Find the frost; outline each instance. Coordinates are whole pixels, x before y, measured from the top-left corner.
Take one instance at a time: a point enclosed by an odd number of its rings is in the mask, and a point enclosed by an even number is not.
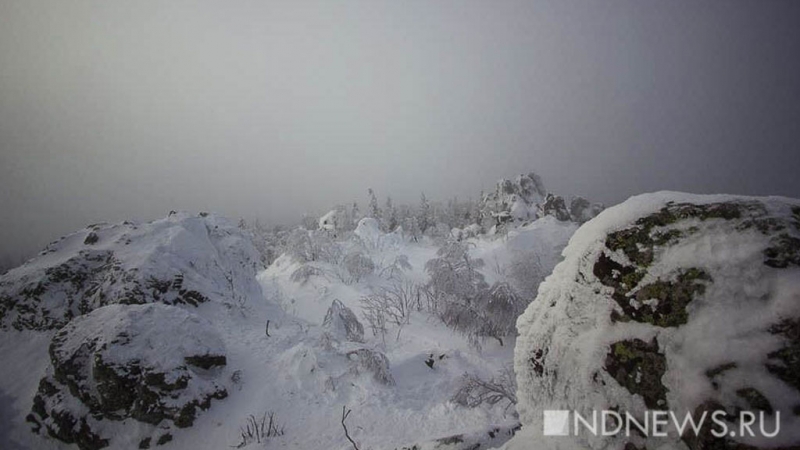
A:
[[[740,409],[781,411],[781,433],[777,438],[743,437],[716,439],[709,435],[683,441],[692,448],[735,448],[742,443],[757,448],[800,444],[800,418],[793,413],[800,404],[800,386],[795,375],[800,311],[797,294],[800,268],[792,263],[795,253],[792,243],[800,234],[794,214],[800,202],[792,199],[694,195],[665,192],[634,197],[607,210],[582,226],[572,237],[561,262],[539,288],[538,296],[516,323],[520,334],[515,352],[520,418],[524,429],[506,448],[555,448],[554,440],[533,437],[541,430],[544,409],[574,410],[590,415],[592,409],[614,408],[641,417],[645,409],[669,409],[679,415],[704,411],[713,406],[733,411]],[[627,440],[621,435],[608,437],[581,436],[568,441],[576,448],[623,448],[629,443],[639,448],[681,444],[679,435],[657,441],[637,436]]]

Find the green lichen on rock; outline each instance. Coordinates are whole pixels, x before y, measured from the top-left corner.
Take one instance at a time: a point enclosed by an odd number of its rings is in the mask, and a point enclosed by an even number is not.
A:
[[[616,342],[611,345],[605,360],[605,370],[622,386],[632,393],[640,395],[643,399],[646,406],[651,409],[666,409],[667,405],[666,397],[667,389],[660,380],[666,371],[666,359],[663,353],[659,353],[658,342],[654,339],[650,343],[637,339]]]
[[[786,268],[791,265],[800,266],[800,239],[784,233],[770,240],[770,247],[764,250],[765,259],[763,264],[775,268]]]
[[[800,319],[788,319],[770,327],[769,331],[774,334],[783,336],[786,339],[783,347],[768,354],[768,361],[765,365],[767,370],[789,385],[800,392]]]
[[[689,320],[686,308],[691,301],[705,292],[705,283],[710,282],[712,278],[704,270],[697,268],[680,269],[673,280],[658,280],[640,287],[634,294],[630,294],[639,284],[644,277],[645,272],[634,267],[622,265],[604,254],[601,254],[594,266],[594,273],[601,283],[614,289],[611,296],[623,312],[612,311],[612,320],[621,322],[632,321],[651,324],[662,327],[672,327],[684,324]]]
[[[621,250],[631,262],[641,267],[648,267],[653,261],[655,247],[674,244],[679,240],[697,231],[697,227],[691,227],[684,230],[673,229],[665,230],[656,230],[688,219],[697,219],[703,221],[715,219],[731,220],[741,218],[744,212],[754,216],[766,214],[763,206],[759,203],[750,203],[728,202],[699,205],[687,203],[676,204],[671,202],[655,213],[638,219],[633,227],[610,233],[606,240],[606,247],[612,251]]]
[[[707,425],[700,428],[699,433],[689,432],[685,432],[680,438],[690,450],[756,450],[753,447],[734,441],[728,437],[718,437],[711,433],[715,428]],[[708,417],[716,411],[725,411],[725,407],[713,400],[708,400],[699,405],[694,411],[692,415],[695,421],[704,416]],[[731,422],[734,418],[726,413],[723,419]]]
[[[767,216],[767,209],[760,202],[722,202],[699,205],[684,203],[669,203],[657,212],[638,219],[633,226],[610,233],[606,236],[605,246],[609,251],[623,253],[630,263],[620,262],[603,252],[594,264],[593,272],[603,285],[613,288],[612,296],[621,311],[616,310],[611,314],[614,321],[634,321],[664,327],[672,327],[685,324],[688,319],[686,308],[691,301],[704,293],[706,284],[712,281],[708,273],[699,268],[680,269],[673,280],[658,280],[644,286],[639,286],[653,261],[658,248],[670,246],[699,231],[697,225],[678,229],[679,222],[691,219],[702,221],[716,219],[735,222],[735,228],[740,231],[753,228],[765,235],[771,235],[787,228],[786,219]],[[785,232],[771,238],[770,247],[764,250],[765,264],[771,267],[784,268],[793,265],[800,266],[800,239]],[[798,218],[799,206],[791,209]],[[649,305],[641,303],[648,300],[656,300]]]
[[[705,292],[705,282],[711,281],[711,277],[703,270],[696,268],[689,269],[679,270],[676,279],[672,281],[659,280],[645,285],[638,289],[634,296],[639,306],[637,307],[632,306],[630,301],[622,303],[618,302],[625,314],[620,320],[631,320],[644,323],[649,323],[662,327],[673,327],[687,323],[688,315],[686,308],[691,301]],[[653,300],[657,302],[651,305],[644,303]]]

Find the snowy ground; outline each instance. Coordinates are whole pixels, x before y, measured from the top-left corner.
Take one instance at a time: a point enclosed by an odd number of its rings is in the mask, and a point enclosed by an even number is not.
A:
[[[298,264],[285,255],[257,276],[264,297],[248,298],[241,308],[212,301],[191,309],[212,322],[221,336],[228,354],[225,378],[230,380],[227,399],[213,401],[210,409],[200,414],[191,428],[172,431],[173,439],[160,449],[229,448],[241,443],[240,429],[251,415],[258,417],[273,411],[286,432],[263,443],[249,444],[246,448],[349,449],[341,424],[342,407],[353,409],[347,420],[348,430],[361,449],[391,449],[421,444],[461,433],[484,434],[495,426],[512,427],[517,423],[513,409],[502,402],[492,407],[465,408],[449,401],[465,371],[489,378],[513,360],[513,339],[503,345],[487,339],[479,350],[427,313],[415,311],[404,329],[390,328],[385,343],[366,329],[364,346],[386,354],[396,386],[387,386],[376,382],[368,372],[354,375],[344,354],[321,343],[323,317],[335,298],[360,315],[359,298],[388,281],[376,273],[349,285],[330,275],[312,276],[305,285],[290,279]],[[47,351],[53,332],[1,331],[0,336],[0,448],[75,448],[32,434],[25,420],[38,384],[49,363]],[[560,249],[577,226],[546,219],[503,237],[472,240],[472,255],[486,259],[485,275],[488,282],[498,279],[516,251],[533,250],[541,253],[547,271],[557,262]],[[376,236],[369,254],[379,267],[404,254],[411,266],[401,277],[420,284],[426,281],[425,262],[434,256],[438,246],[426,239],[416,243],[392,235]],[[114,437],[112,448],[136,448],[139,439],[135,434]],[[437,359],[432,369],[424,363],[432,353]],[[140,426],[132,421],[126,430]],[[270,337],[264,332],[268,320]]]

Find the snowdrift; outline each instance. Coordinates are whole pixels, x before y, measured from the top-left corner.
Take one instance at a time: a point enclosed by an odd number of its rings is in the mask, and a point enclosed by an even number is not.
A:
[[[571,239],[562,261],[540,287],[538,297],[518,320],[519,336],[514,354],[522,430],[504,449],[589,448],[783,448],[800,444],[800,219],[800,199],[709,196],[664,192],[638,196],[607,210],[578,230]],[[585,431],[566,437],[543,437],[544,410],[570,410],[591,418],[593,409],[626,412],[641,420],[647,410],[671,411],[681,418],[688,413],[698,417],[705,411],[724,410],[734,436],[714,437],[707,426],[698,434],[687,432],[682,436],[668,426],[669,437],[622,433],[603,437]],[[738,435],[740,411],[763,413],[764,429],[772,431],[780,415],[780,433],[775,437]]]

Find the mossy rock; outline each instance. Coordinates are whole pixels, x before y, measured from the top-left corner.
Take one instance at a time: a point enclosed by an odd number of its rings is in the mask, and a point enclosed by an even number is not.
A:
[[[768,371],[772,373],[789,385],[800,391],[800,318],[794,319],[787,319],[771,327],[769,331],[773,334],[781,336],[785,338],[784,345],[781,349],[768,354],[768,361],[765,365]]]
[[[800,317],[795,303],[797,280],[800,275],[800,201],[775,198],[763,199],[662,193],[639,196],[609,209],[577,230],[564,252],[565,259],[539,287],[539,295],[517,322],[519,333],[515,355],[515,370],[519,386],[517,407],[523,427],[541,431],[544,410],[588,411],[616,407],[639,418],[648,410],[690,411],[725,410],[732,428],[739,428],[739,412],[748,411],[774,418],[780,413],[781,429],[800,429]],[[687,445],[691,450],[707,449],[794,448],[800,441],[784,433],[781,439],[727,437],[719,439],[706,434],[692,438],[640,436],[573,437],[574,445],[563,441],[568,448],[652,448]]]
[[[661,380],[666,370],[666,360],[664,355],[659,352],[658,344],[655,339],[649,343],[636,339],[616,342],[611,345],[605,361],[605,369],[611,376],[631,393],[642,397],[646,406],[651,409],[667,409],[666,395],[667,391]]]

